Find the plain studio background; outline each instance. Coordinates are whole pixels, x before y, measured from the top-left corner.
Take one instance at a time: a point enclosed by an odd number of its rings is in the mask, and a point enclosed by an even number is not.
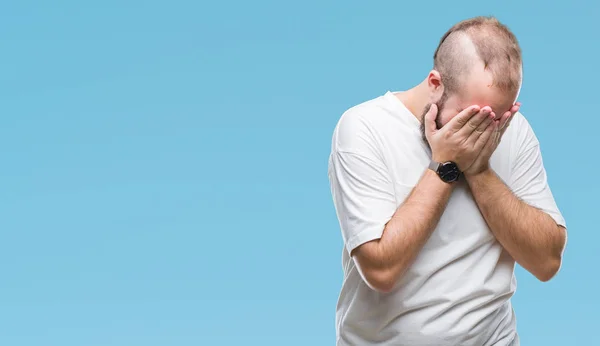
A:
[[[518,268],[518,290],[514,300],[523,345],[590,345],[597,340],[599,297],[598,169],[597,153],[600,10],[598,2],[368,1],[275,1],[106,1],[4,2],[0,7],[1,55],[0,152],[0,344],[13,346],[295,345],[335,345],[335,306],[341,283],[341,238],[329,191],[327,165],[332,129],[344,109],[388,91],[405,89],[425,78],[439,37],[455,22],[472,16],[493,14],[512,28],[523,46],[525,67],[522,110],[540,139],[551,186],[569,227],[570,236],[561,273],[545,285]]]

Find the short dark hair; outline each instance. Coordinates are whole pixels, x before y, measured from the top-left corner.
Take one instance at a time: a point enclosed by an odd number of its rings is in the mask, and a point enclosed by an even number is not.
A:
[[[487,17],[479,16],[459,22],[450,28],[442,37],[434,54],[434,69],[440,73],[446,95],[451,94],[460,89],[463,77],[468,73],[473,64],[472,58],[464,49],[464,44],[460,43],[466,36],[472,43],[479,59],[483,62],[485,69],[491,72],[493,79],[493,85],[504,91],[515,92],[520,88],[522,69],[522,52],[516,37],[509,28],[494,17]]]

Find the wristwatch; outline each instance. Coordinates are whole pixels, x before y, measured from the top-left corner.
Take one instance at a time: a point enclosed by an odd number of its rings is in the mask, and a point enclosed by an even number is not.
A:
[[[451,183],[456,181],[460,178],[461,173],[456,163],[450,161],[443,163],[439,163],[432,160],[429,165],[429,169],[433,170],[439,176],[441,180],[447,183]]]

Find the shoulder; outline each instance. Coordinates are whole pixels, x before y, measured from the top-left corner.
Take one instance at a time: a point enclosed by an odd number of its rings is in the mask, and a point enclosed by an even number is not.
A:
[[[511,146],[513,150],[519,152],[526,151],[540,144],[530,123],[527,119],[521,112],[517,112],[514,117],[508,129],[506,134],[510,138]]]
[[[385,110],[382,104],[383,100],[380,98],[376,98],[352,107],[343,112],[335,127],[332,142],[332,150],[336,152],[342,152],[359,154],[364,155],[371,155],[377,151],[378,134],[381,130],[381,119],[385,114]]]

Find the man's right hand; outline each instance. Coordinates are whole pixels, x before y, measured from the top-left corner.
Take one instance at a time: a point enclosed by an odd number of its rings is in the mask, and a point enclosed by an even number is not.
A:
[[[425,132],[428,141],[432,151],[432,159],[437,162],[442,163],[450,161],[454,162],[462,172],[466,171],[475,161],[483,148],[488,141],[497,125],[494,119],[494,115],[490,107],[470,106],[451,119],[448,123],[438,130],[436,126],[437,106],[433,103],[424,118]]]

